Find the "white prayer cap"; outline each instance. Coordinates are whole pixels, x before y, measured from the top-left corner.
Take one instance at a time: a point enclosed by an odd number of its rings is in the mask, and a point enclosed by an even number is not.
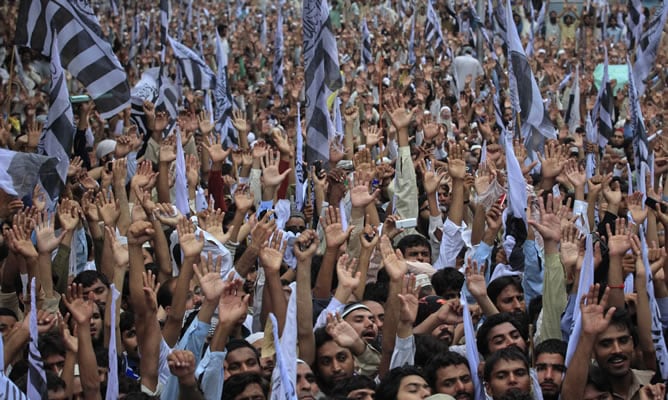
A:
[[[264,332],[260,332],[262,331],[253,333],[247,337],[246,336],[246,341],[252,345],[256,343],[257,341],[265,339],[264,338]]]
[[[96,157],[98,160],[115,151],[116,143],[116,141],[110,139],[106,139],[98,143],[96,151]]]

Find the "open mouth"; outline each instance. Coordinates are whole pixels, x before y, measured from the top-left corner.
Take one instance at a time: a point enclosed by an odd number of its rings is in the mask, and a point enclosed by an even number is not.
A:
[[[626,362],[627,358],[623,356],[613,356],[608,360],[608,364],[614,367],[620,367],[624,366],[625,362]]]

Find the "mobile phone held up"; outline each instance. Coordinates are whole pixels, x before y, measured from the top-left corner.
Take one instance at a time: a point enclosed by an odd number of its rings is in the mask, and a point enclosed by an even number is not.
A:
[[[395,224],[396,228],[399,229],[415,228],[417,226],[417,222],[416,218],[407,218],[409,219],[404,219],[396,221]]]

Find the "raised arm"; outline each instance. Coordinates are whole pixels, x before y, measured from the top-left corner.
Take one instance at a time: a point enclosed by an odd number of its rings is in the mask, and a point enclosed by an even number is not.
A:
[[[312,259],[316,252],[319,242],[316,232],[312,230],[306,230],[300,234],[297,238],[294,245],[293,252],[297,258],[297,314],[305,317],[297,318],[298,341],[299,353],[300,358],[310,365],[315,359],[315,340],[313,332],[313,319],[308,317],[313,315],[313,308],[311,288],[311,267]]]

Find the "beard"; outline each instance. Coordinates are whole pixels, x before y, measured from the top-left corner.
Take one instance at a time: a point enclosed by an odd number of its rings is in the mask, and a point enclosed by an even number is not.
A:
[[[524,392],[516,388],[514,388],[509,390],[504,394],[498,398],[495,397],[494,400],[534,400],[530,392]]]
[[[552,24],[556,24],[557,23],[557,19],[555,16],[554,18],[552,17],[548,18],[550,19],[550,23]]]

